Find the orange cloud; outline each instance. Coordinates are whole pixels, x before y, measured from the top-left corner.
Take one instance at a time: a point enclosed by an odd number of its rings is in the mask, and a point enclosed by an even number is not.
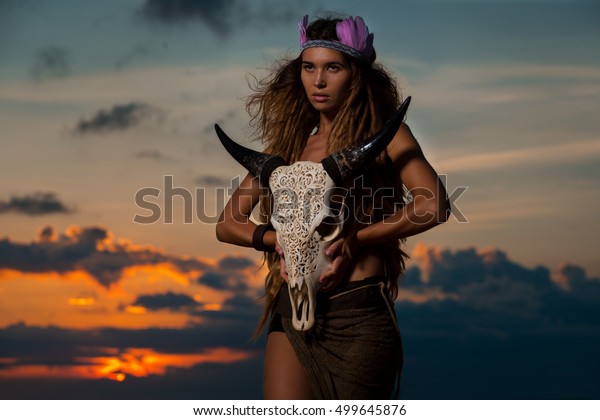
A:
[[[429,246],[419,241],[415,246],[412,253],[412,258],[417,261],[420,268],[422,272],[422,282],[427,283],[429,279],[429,274],[435,262],[442,259],[442,249],[437,246]]]
[[[203,295],[203,303],[212,304],[220,304],[232,294],[225,292],[205,290],[199,285],[183,286],[164,278],[161,282],[149,283],[142,274],[131,278],[125,279],[120,287],[108,290],[100,286],[83,271],[60,274],[56,273],[24,273],[14,270],[0,270],[0,279],[2,283],[2,293],[0,293],[0,327],[22,322],[32,325],[44,326],[51,325],[78,329],[104,327],[135,328],[159,327],[166,328],[181,328],[188,324],[194,316],[184,312],[171,312],[167,311],[153,312],[141,308],[137,309],[130,307],[139,294],[161,292],[178,287],[181,292]]]
[[[135,245],[126,239],[115,239],[113,234],[104,227],[96,226],[85,227],[71,226],[63,234],[57,234],[50,225],[38,230],[37,238],[32,243],[19,243],[6,239],[0,239],[0,243],[3,251],[0,255],[0,269],[15,270],[24,273],[42,273],[53,272],[65,274],[75,271],[83,271],[104,288],[109,289],[119,284],[127,270],[133,267],[151,266],[154,273],[167,275],[183,284],[189,284],[191,277],[197,277],[199,273],[215,268],[215,262],[198,258],[181,257],[168,254],[156,247],[149,245]]]
[[[74,298],[69,298],[68,300],[68,304],[74,306],[89,306],[93,305],[96,301],[96,299],[92,297],[78,297]]]
[[[126,312],[133,314],[144,314],[147,312],[145,307],[141,306],[129,305],[126,308]]]
[[[128,267],[123,270],[121,280],[139,275],[143,275],[148,283],[154,283],[166,279],[178,283],[184,286],[188,286],[200,275],[202,271],[198,270],[191,270],[185,273],[172,263],[166,262],[150,265],[137,265]]]
[[[8,366],[0,371],[0,378],[7,379],[40,378],[72,378],[109,379],[121,382],[128,376],[143,377],[151,375],[165,375],[170,368],[189,368],[206,363],[217,363],[228,364],[249,359],[257,356],[254,352],[238,350],[225,347],[209,348],[200,354],[174,354],[162,353],[146,348],[133,348],[120,352],[116,349],[110,348],[100,349],[108,356],[94,357],[80,357],[74,361],[80,365],[58,366],[32,365],[18,365]],[[11,362],[15,363],[14,357]]]
[[[444,292],[438,288],[431,288],[421,291],[416,291],[408,289],[402,289],[402,290],[397,299],[398,302],[408,302],[418,304],[422,304],[426,303],[430,301],[440,301],[450,299],[458,300],[458,296]]]
[[[76,329],[102,327],[136,328],[159,327],[180,328],[190,323],[203,322],[204,314],[224,310],[234,310],[226,302],[239,295],[254,298],[263,290],[265,267],[258,269],[254,261],[238,256],[224,256],[219,260],[171,255],[152,245],[137,245],[125,238],[117,238],[107,229],[98,226],[88,227],[71,226],[62,233],[58,233],[49,225],[39,230],[36,238],[30,243],[19,243],[6,239],[0,239],[3,251],[0,255],[0,280],[2,284],[0,302],[3,312],[0,318],[0,327],[22,322],[32,325],[53,325]],[[168,294],[191,296],[198,306],[185,308],[152,308],[135,302],[141,297],[159,296]],[[212,283],[198,280],[208,273],[212,273]]]

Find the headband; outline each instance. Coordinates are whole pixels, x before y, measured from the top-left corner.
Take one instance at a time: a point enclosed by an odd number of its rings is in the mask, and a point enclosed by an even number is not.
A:
[[[308,25],[308,15],[305,15],[302,20],[298,25],[300,33],[300,39],[301,51],[313,47],[321,47],[334,49],[358,59],[370,62],[373,54],[373,41],[374,35],[370,33],[362,17],[358,16],[354,18],[350,16],[336,24],[336,33],[339,41],[323,40],[309,40],[306,34],[306,30]]]

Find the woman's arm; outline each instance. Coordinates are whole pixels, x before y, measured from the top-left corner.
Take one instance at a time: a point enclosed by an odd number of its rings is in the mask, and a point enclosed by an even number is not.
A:
[[[259,183],[258,179],[248,174],[240,184],[226,205],[220,217],[216,227],[216,235],[218,240],[224,242],[247,247],[252,247],[252,237],[257,225],[250,220],[250,214],[264,192]],[[270,247],[274,247],[276,242],[275,233],[272,231],[267,231],[263,238],[264,245]]]
[[[450,203],[448,199],[446,189],[435,171],[426,159],[417,141],[406,124],[402,125],[388,147],[387,151],[402,182],[413,196],[413,200],[395,213],[382,221],[371,225],[357,232],[357,246],[359,247],[381,243],[418,234],[446,221],[450,213]]]
[[[334,288],[343,278],[345,272],[350,265],[351,260],[343,249],[346,242],[348,247],[347,252],[352,256],[363,247],[374,245],[418,234],[446,221],[450,213],[450,205],[445,188],[435,171],[426,160],[418,143],[407,126],[403,124],[388,147],[387,151],[402,182],[413,196],[413,200],[395,213],[381,221],[368,226],[358,231],[355,238],[341,238],[333,243],[327,248],[326,253],[333,261],[330,269],[321,275],[320,281],[324,289]]]

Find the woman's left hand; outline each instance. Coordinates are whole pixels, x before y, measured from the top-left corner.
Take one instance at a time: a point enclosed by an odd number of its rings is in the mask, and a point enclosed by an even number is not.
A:
[[[280,275],[282,279],[286,282],[288,282],[288,276],[287,269],[285,261],[285,256],[283,250],[277,241],[275,244],[275,250],[278,254],[280,257]]]
[[[327,256],[332,259],[332,263],[328,269],[320,275],[319,281],[321,284],[320,289],[324,291],[334,290],[344,279],[347,271],[352,261],[341,251],[344,243],[344,238],[340,238],[332,243],[325,251]]]

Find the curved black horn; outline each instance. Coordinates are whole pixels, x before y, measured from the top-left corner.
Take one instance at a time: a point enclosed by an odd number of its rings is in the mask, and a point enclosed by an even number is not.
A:
[[[253,175],[259,177],[260,182],[263,186],[268,187],[269,178],[272,172],[278,167],[286,164],[285,160],[280,156],[259,152],[240,145],[227,136],[217,123],[215,126],[215,130],[221,142],[230,155]]]
[[[349,147],[336,153],[330,155],[321,161],[324,168],[336,185],[340,186],[346,181],[352,178],[362,171],[384,150],[393,138],[401,125],[403,121],[412,97],[408,96],[404,101],[396,113],[381,130],[367,140],[362,144]]]

